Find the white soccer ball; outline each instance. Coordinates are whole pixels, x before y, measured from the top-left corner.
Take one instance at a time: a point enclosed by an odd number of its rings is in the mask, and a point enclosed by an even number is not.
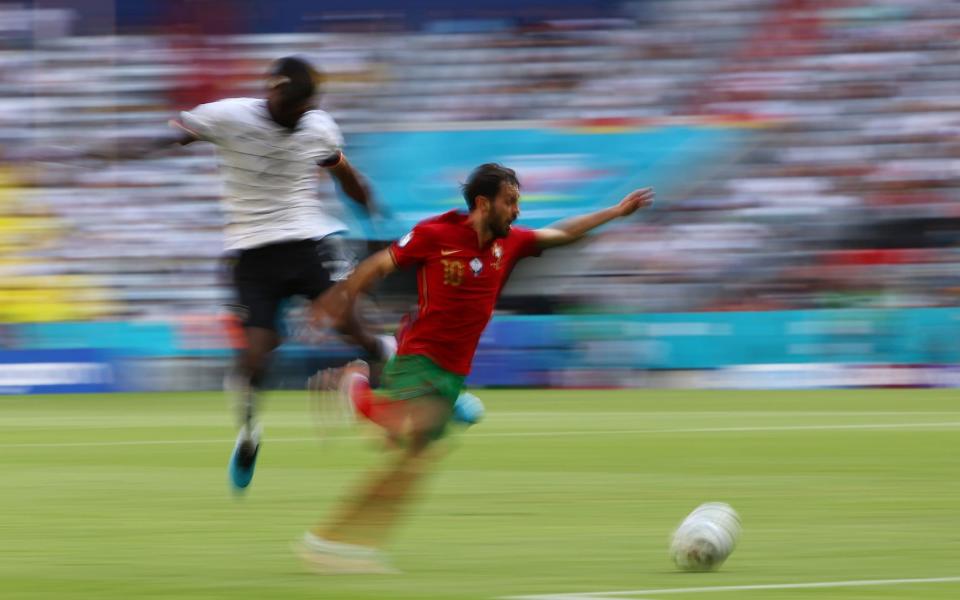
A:
[[[709,571],[718,569],[733,551],[739,538],[741,530],[741,522],[737,513],[729,504],[718,502],[711,502],[700,505],[685,518],[673,534],[670,547],[670,556],[680,569],[688,571]]]

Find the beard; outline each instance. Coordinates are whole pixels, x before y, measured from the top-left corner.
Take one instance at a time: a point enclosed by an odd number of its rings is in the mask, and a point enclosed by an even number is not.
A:
[[[504,238],[508,236],[510,229],[512,223],[509,222],[493,225],[490,229],[495,239],[496,238]]]
[[[488,222],[488,228],[494,238],[503,238],[507,237],[514,219],[508,217],[502,220],[492,219]]]

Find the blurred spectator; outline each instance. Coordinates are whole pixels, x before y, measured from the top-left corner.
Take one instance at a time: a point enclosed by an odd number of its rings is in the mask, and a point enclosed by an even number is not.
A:
[[[22,157],[55,154],[85,138],[141,138],[156,132],[177,106],[229,93],[258,95],[260,73],[271,58],[300,51],[327,69],[326,104],[348,132],[452,122],[523,121],[541,125],[582,120],[624,120],[652,125],[680,118],[696,124],[746,127],[750,134],[719,163],[661,195],[652,221],[606,233],[589,246],[540,263],[528,287],[509,290],[528,300],[542,290],[562,301],[554,310],[662,311],[809,308],[835,306],[938,306],[957,303],[960,169],[960,100],[954,88],[960,71],[960,4],[936,0],[836,2],[809,0],[660,0],[628,4],[591,18],[493,19],[425,24],[424,31],[398,31],[391,15],[387,33],[362,32],[213,35],[174,28],[150,35],[99,37],[63,35],[66,27],[32,39],[33,51],[8,52],[0,63],[0,142]],[[36,164],[29,205],[48,207],[41,243],[22,246],[17,266],[53,277],[81,276],[102,304],[83,318],[118,314],[138,318],[214,312],[226,294],[217,279],[220,221],[214,160],[205,151],[106,166],[64,159]],[[4,201],[0,213],[7,237],[24,230],[16,204]],[[5,10],[0,19],[11,30],[15,11]],[[6,294],[27,280],[4,283]]]

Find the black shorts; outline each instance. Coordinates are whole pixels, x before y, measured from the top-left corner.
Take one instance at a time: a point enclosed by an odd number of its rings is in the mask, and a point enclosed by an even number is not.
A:
[[[332,235],[319,240],[307,240],[277,243],[241,251],[233,261],[232,276],[236,294],[236,303],[230,307],[241,320],[245,327],[259,327],[276,331],[279,327],[279,313],[285,300],[298,295],[312,300],[338,282],[347,278],[355,266],[355,259],[340,236]]]

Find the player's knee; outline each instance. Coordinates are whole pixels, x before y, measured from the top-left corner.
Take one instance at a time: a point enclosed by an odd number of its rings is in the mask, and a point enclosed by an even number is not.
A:
[[[410,448],[415,454],[419,455],[423,453],[432,446],[437,441],[444,437],[449,419],[449,413],[439,410],[431,413],[428,417],[414,420],[410,430]]]
[[[238,364],[238,370],[252,381],[261,378],[266,370],[268,363],[269,353],[252,351],[246,351],[239,357]]]

